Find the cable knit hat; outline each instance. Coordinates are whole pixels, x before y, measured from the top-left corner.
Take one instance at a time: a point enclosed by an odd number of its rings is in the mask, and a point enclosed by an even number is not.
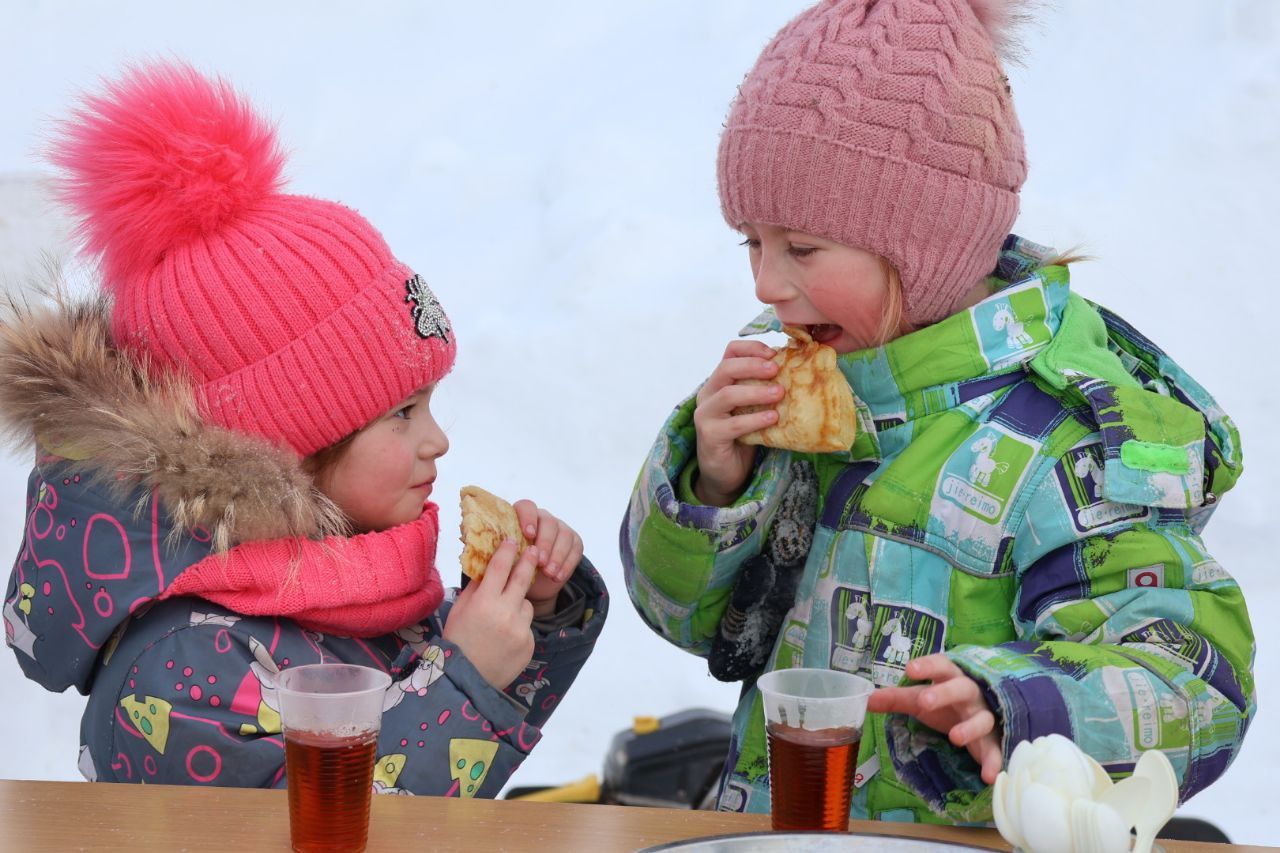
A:
[[[765,223],[809,233],[886,257],[901,274],[906,318],[918,327],[950,315],[961,297],[995,266],[998,252],[1018,212],[1018,192],[1027,174],[1023,138],[996,50],[1011,17],[1008,0],[825,0],[799,14],[774,37],[742,84],[720,140],[717,179],[724,216],[734,229],[747,222]]]
[[[113,296],[112,325],[117,344],[145,356],[153,366],[183,374],[194,383],[199,409],[208,420],[231,429],[263,437],[306,456],[356,431],[420,388],[441,379],[453,365],[456,344],[448,320],[426,283],[392,255],[381,235],[355,211],[334,202],[281,192],[284,159],[273,129],[226,81],[206,78],[185,63],[162,63],[131,68],[99,94],[86,95],[53,143],[50,159],[63,170],[59,191],[78,219],[84,250],[99,260],[105,289]]]

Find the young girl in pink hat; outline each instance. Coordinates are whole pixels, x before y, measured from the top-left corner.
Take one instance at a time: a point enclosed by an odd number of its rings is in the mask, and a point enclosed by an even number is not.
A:
[[[82,304],[60,296],[46,307],[15,306],[0,326],[0,413],[11,436],[36,450],[21,546],[2,605],[6,637],[26,674],[52,691],[72,686],[89,696],[81,731],[80,769],[92,781],[282,787],[286,783],[275,675],[286,667],[319,662],[354,662],[390,672],[374,785],[379,791],[493,797],[540,738],[541,728],[590,653],[606,616],[606,592],[572,528],[527,500],[515,505],[530,544],[519,558],[510,540],[495,553],[482,580],[460,591],[445,591],[437,568],[438,508],[429,498],[449,441],[432,413],[432,392],[453,366],[455,332],[428,283],[393,256],[379,233],[355,211],[336,203],[282,192],[283,157],[273,130],[231,86],[176,62],[136,67],[82,100],[51,146],[63,199],[78,217],[84,246],[101,269],[101,295]]]
[[[724,219],[743,235],[758,299],[768,307],[743,335],[797,326],[832,349],[856,399],[857,438],[838,453],[805,453],[743,444],[741,437],[775,423],[783,390],[764,342],[731,342],[705,382],[669,417],[645,463],[623,524],[621,546],[630,597],[654,630],[676,645],[706,657],[714,676],[744,683],[719,796],[721,810],[769,811],[770,781],[757,675],[788,667],[825,667],[861,674],[875,683],[849,796],[852,817],[912,821],[990,822],[991,785],[1017,743],[1053,732],[1067,736],[1114,774],[1128,774],[1144,750],[1160,749],[1174,764],[1184,800],[1219,777],[1238,750],[1254,710],[1253,636],[1239,587],[1205,550],[1199,532],[1241,471],[1240,436],[1212,397],[1161,350],[1117,316],[1071,292],[1066,258],[1011,233],[1027,168],[1023,137],[1000,56],[1012,10],[1000,0],[825,0],[798,14],[769,43],[739,88],[720,139],[717,174]]]

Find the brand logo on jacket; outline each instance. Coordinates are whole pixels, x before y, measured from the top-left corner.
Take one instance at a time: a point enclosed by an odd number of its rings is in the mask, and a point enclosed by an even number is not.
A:
[[[837,586],[831,600],[831,645],[830,664],[831,668],[857,674],[867,664],[874,630],[874,608],[870,603],[869,591],[846,586]]]
[[[1155,564],[1147,566],[1128,569],[1128,588],[1139,588],[1148,587],[1152,588],[1164,586],[1164,564]]]
[[[972,308],[974,330],[989,366],[996,367],[1024,360],[1028,354],[1042,348],[1053,337],[1045,319],[1048,312],[1042,285],[1037,281],[1001,291],[999,297],[990,297]]]
[[[1068,512],[1077,531],[1085,532],[1114,523],[1142,517],[1148,514],[1147,508],[1133,504],[1110,501],[1104,495],[1104,469],[1101,443],[1095,443],[1073,448],[1066,453],[1054,472]]]
[[[985,425],[968,438],[951,456],[944,467],[939,489],[940,495],[970,514],[988,522],[996,522],[1001,519],[1034,453],[1033,447],[1024,441],[990,425]]]
[[[946,624],[938,617],[910,607],[875,604],[874,609],[873,648],[870,679],[879,686],[889,686],[901,683],[907,662],[911,659],[941,651]]]

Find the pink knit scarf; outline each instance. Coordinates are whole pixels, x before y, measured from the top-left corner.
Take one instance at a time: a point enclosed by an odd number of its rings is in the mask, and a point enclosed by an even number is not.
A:
[[[211,555],[185,569],[159,598],[198,596],[245,615],[291,618],[309,630],[350,637],[380,636],[417,623],[438,608],[443,598],[443,585],[434,564],[438,534],[438,506],[428,502],[422,515],[415,521],[386,530],[347,537],[328,536],[322,540],[278,539],[243,543],[224,553]]]

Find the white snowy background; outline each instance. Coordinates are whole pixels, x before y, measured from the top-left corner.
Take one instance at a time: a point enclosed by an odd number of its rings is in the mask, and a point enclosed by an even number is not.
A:
[[[805,4],[800,0],[690,0],[509,2],[205,3],[5,0],[0,27],[0,277],[16,288],[45,253],[65,251],[65,223],[48,207],[41,188],[40,136],[78,90],[130,60],[176,56],[227,76],[279,122],[295,191],[344,201],[362,211],[438,293],[459,334],[461,356],[434,405],[453,442],[436,486],[444,530],[457,529],[456,489],[477,482],[510,498],[530,497],[576,526],[614,593],[612,614],[600,644],[514,784],[559,783],[600,771],[609,739],[636,715],[663,715],[689,706],[732,709],[737,687],[712,681],[701,662],[666,645],[644,627],[626,599],[616,535],[638,467],[668,410],[710,371],[727,341],[756,311],[745,253],[720,218],[713,174],[718,131],[735,87],[771,34]],[[1017,232],[1060,248],[1080,245],[1098,260],[1073,268],[1077,289],[1123,314],[1168,350],[1216,396],[1241,429],[1248,470],[1207,531],[1207,544],[1246,592],[1258,638],[1259,712],[1238,760],[1218,783],[1183,807],[1182,814],[1210,818],[1240,843],[1280,843],[1271,791],[1280,748],[1270,688],[1280,678],[1276,522],[1275,353],[1275,208],[1280,192],[1280,3],[1271,0],[1063,0],[1023,31],[1028,63],[1010,72],[1032,165]],[[81,697],[48,693],[23,678],[8,650],[0,652],[0,778],[75,779]],[[28,459],[9,453],[0,458],[0,555],[17,552]],[[445,581],[456,581],[458,544],[450,536],[439,547]]]

